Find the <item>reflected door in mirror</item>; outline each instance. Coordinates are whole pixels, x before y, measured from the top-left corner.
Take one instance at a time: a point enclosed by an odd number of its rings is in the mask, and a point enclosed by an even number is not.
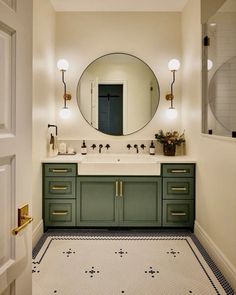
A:
[[[101,132],[112,135],[123,135],[123,85],[115,84],[99,84],[99,95],[98,93],[99,98],[98,119],[99,123],[98,128]]]

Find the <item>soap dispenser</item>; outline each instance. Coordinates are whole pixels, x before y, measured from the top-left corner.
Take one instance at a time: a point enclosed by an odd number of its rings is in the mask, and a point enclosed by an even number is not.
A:
[[[151,141],[151,144],[149,148],[149,154],[151,155],[155,155],[155,147],[153,141]]]
[[[85,143],[85,140],[83,140],[83,143],[81,147],[81,153],[82,155],[86,155],[87,153],[87,147]]]

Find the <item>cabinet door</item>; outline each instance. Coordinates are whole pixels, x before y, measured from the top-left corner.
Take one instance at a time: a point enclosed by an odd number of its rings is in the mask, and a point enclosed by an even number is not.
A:
[[[162,173],[163,177],[194,177],[195,173],[195,164],[163,164],[162,167]]]
[[[192,200],[163,200],[163,226],[166,227],[193,227],[194,217],[194,201]]]
[[[45,177],[44,186],[44,198],[52,198],[56,199],[61,198],[65,199],[66,198],[71,198],[69,199],[75,198],[75,182],[76,178],[74,177]]]
[[[44,201],[44,216],[45,228],[50,227],[63,227],[74,226],[76,225],[75,220],[76,219],[75,212],[75,200],[73,200],[63,199],[59,200],[48,199]]]
[[[173,177],[175,178],[163,178],[163,199],[193,199],[194,197],[194,178],[179,178]]]
[[[88,176],[82,177],[78,176],[77,181],[77,226],[113,226],[118,225],[118,216],[117,205],[118,197],[116,197],[117,193],[117,178],[113,177],[86,177]]]
[[[161,178],[157,177],[120,177],[119,198],[119,220],[120,226],[161,226]]]
[[[60,163],[52,163],[50,164],[45,164],[43,165],[44,169],[44,176],[47,177],[55,177],[59,176],[70,177],[76,176],[77,166],[76,164]]]

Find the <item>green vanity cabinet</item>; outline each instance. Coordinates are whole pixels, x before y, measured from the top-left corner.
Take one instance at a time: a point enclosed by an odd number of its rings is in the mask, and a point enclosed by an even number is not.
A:
[[[44,226],[46,230],[49,227],[69,227],[76,226],[76,187],[77,165],[68,163],[69,164],[63,163],[62,164],[56,163],[48,163],[43,165],[43,212]]]
[[[77,164],[69,163],[48,163],[43,165],[43,216],[45,229],[52,227],[184,227],[193,228],[195,205],[195,164],[183,164],[177,163],[161,165],[161,175],[155,176],[85,176],[77,175]]]
[[[193,228],[194,219],[195,187],[195,164],[162,164],[162,174],[163,196],[163,202],[162,225],[165,227],[188,227]]]
[[[161,226],[161,177],[114,177],[104,176],[78,176],[77,181],[77,225],[80,226]]]

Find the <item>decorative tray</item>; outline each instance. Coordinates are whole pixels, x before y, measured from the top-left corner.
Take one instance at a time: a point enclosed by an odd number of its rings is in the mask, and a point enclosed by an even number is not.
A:
[[[68,155],[75,155],[76,153],[77,152],[69,153],[62,153],[58,152],[58,155],[63,155],[61,156]]]

